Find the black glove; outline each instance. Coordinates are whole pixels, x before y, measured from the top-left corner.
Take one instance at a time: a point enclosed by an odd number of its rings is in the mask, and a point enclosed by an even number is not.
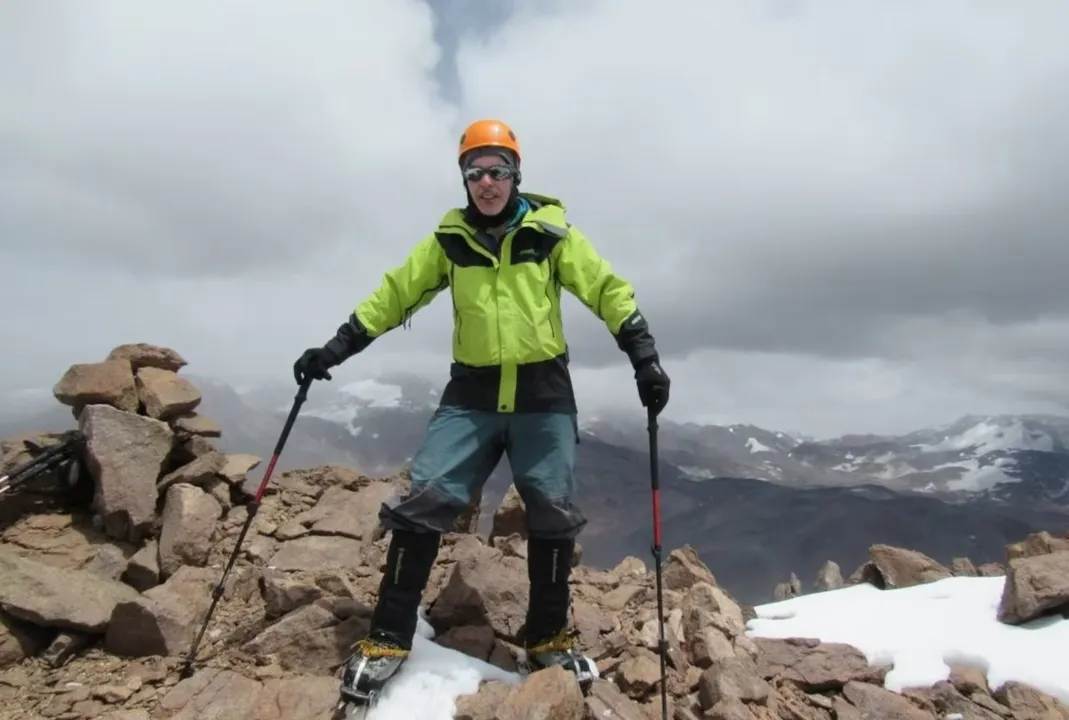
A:
[[[316,380],[331,380],[333,376],[327,371],[338,364],[338,358],[324,347],[307,349],[294,364],[294,376],[298,384],[302,384],[305,378],[310,378]]]
[[[654,416],[659,415],[667,405],[669,398],[670,380],[658,361],[654,359],[643,364],[636,370],[635,375],[639,395],[643,406],[652,409]]]

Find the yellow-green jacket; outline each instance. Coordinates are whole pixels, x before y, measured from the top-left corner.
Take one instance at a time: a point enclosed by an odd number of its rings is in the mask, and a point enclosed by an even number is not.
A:
[[[497,254],[492,250],[498,243],[466,222],[463,209],[450,209],[436,228],[417,245],[401,265],[387,272],[379,288],[362,301],[328,346],[342,361],[390,330],[401,325],[448,287],[452,298],[454,324],[452,350],[451,380],[444,392],[441,403],[502,412],[545,411],[575,412],[575,402],[568,370],[567,344],[561,318],[561,288],[566,288],[604,322],[634,366],[658,356],[646,323],[637,307],[632,286],[614,272],[583,233],[567,221],[564,207],[557,199],[526,193],[521,195],[530,206],[523,219],[501,238]]]

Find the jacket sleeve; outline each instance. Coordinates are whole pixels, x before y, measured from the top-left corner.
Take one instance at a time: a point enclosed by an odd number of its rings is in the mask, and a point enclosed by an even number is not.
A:
[[[429,304],[449,283],[445,256],[434,234],[430,234],[416,246],[402,264],[386,272],[378,288],[362,301],[326,346],[341,362],[366,348],[374,339],[407,322],[416,312]]]
[[[554,263],[560,284],[588,307],[594,315],[604,322],[621,350],[627,354],[633,368],[658,358],[655,342],[644,317],[637,306],[634,289],[630,283],[613,271],[609,262],[600,256],[588,238],[572,224],[567,233],[554,249]]]

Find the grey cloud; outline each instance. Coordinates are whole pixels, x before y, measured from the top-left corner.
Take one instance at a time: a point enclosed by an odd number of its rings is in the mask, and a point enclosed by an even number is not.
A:
[[[61,251],[84,262],[170,276],[232,276],[269,267],[293,267],[315,251],[355,239],[379,263],[377,238],[421,231],[442,202],[450,149],[449,107],[438,97],[430,74],[437,60],[429,9],[420,3],[395,1],[358,4],[331,2],[295,11],[283,6],[245,3],[161,6],[131,10],[129,4],[109,1],[66,7],[62,15],[42,9],[9,11],[3,32],[0,69],[6,97],[0,117],[0,228],[6,247],[27,253]]]
[[[302,348],[320,344],[462,195],[452,153],[461,126],[477,116],[505,117],[521,134],[527,189],[563,197],[574,221],[637,292],[677,387],[667,416],[760,424],[821,433],[894,430],[970,412],[1044,408],[1064,401],[1058,387],[1069,385],[1069,293],[1063,289],[1069,219],[1063,197],[1069,159],[1069,50],[1063,40],[1069,9],[1060,1],[981,5],[960,1],[701,4],[683,1],[597,0],[581,3],[510,0],[491,14],[481,0],[420,2],[322,3],[298,10],[249,2],[144,7],[104,1],[63,7],[11,2],[0,7],[0,261],[5,277],[0,289],[6,349],[0,387],[49,386],[69,363],[95,358],[122,341],[144,340],[178,347],[198,372],[240,383],[285,378]],[[602,323],[575,299],[565,298],[566,324],[583,412],[614,402],[634,412],[631,371]],[[450,310],[445,297],[341,368],[338,381],[412,367],[440,379],[448,372]]]
[[[782,7],[666,3],[655,12],[672,19],[672,32],[658,33],[653,9],[638,1],[589,4],[536,20],[525,14],[486,46],[463,46],[458,59],[469,106],[513,118],[528,149],[528,183],[562,193],[582,226],[631,280],[665,352],[679,356],[705,348],[816,354],[828,357],[892,356],[902,350],[886,341],[889,332],[914,318],[952,318],[963,312],[986,320],[992,333],[1045,314],[1066,315],[1069,304],[1061,269],[1068,258],[1069,206],[1062,199],[1069,157],[1069,51],[1058,28],[1069,25],[1069,7],[1054,2],[999,7],[960,3],[831,3]],[[503,82],[507,76],[545,77],[540,94]],[[576,346],[608,363],[614,356],[579,337]],[[608,38],[632,51],[606,62]]]

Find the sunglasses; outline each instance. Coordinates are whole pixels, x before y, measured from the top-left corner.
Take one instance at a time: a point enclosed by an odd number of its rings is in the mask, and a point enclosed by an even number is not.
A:
[[[468,168],[463,171],[464,180],[471,182],[478,182],[488,173],[493,180],[498,181],[514,177],[515,171],[507,165],[502,164],[492,166],[487,168],[475,166]]]

